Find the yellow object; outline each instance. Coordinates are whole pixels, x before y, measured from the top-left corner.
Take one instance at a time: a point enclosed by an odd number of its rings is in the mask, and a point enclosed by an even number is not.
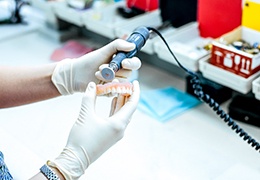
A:
[[[260,2],[257,2],[246,0],[244,4],[243,10],[242,21],[242,26],[244,26],[255,30],[260,31]]]

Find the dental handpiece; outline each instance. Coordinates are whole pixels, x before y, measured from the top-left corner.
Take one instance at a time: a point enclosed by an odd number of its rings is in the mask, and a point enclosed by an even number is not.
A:
[[[143,27],[139,27],[136,29],[134,31],[129,37],[126,41],[133,43],[136,45],[136,48],[133,50],[129,52],[121,52],[123,51],[118,52],[114,58],[111,61],[108,66],[109,67],[104,68],[101,72],[102,77],[106,80],[110,81],[114,79],[115,78],[115,74],[118,70],[122,68],[121,62],[126,58],[130,58],[134,56],[145,44],[146,40],[148,39],[150,34],[149,30],[145,27],[141,26]]]

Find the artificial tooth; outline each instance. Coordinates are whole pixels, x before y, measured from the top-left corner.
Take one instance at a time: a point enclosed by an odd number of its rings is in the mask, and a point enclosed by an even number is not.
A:
[[[118,94],[122,93],[122,91],[120,87],[117,87],[117,93],[120,93]]]
[[[122,90],[121,88],[122,93],[126,93],[126,89],[123,85]]]
[[[117,92],[116,91],[115,86],[114,88],[113,86],[111,91],[113,94]]]
[[[130,89],[128,88],[127,87],[126,91],[129,95],[130,93]]]
[[[111,89],[109,88],[107,88],[106,91],[107,94],[111,92]]]

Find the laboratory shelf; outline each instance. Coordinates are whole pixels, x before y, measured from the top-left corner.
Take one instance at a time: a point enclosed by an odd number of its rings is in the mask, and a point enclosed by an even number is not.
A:
[[[152,27],[156,29],[162,25],[163,23],[160,15],[160,11],[159,10],[155,10],[151,12],[148,12],[135,18],[129,20],[127,24],[117,27],[116,26],[115,32],[116,36],[120,38],[125,38],[129,36],[136,28],[141,26]],[[147,41],[145,45],[141,50],[149,54],[153,54],[155,53],[154,48],[154,42],[158,41],[160,39],[156,36],[152,37],[150,37],[148,41]],[[164,36],[168,33],[176,30],[172,27],[168,27],[160,31]]]
[[[203,59],[210,54],[210,51],[204,49],[203,47],[211,43],[213,39],[209,38],[204,38],[200,36],[200,34],[197,22],[191,22],[181,27],[176,31],[172,31],[170,35],[169,32],[165,38],[169,45],[169,46],[173,52],[180,62],[182,64],[189,69],[194,71],[198,71],[199,67],[199,60]],[[154,49],[159,58],[173,64],[177,65],[176,61],[174,59],[169,51],[165,45],[163,41],[159,41],[154,44]]]
[[[252,84],[255,79],[260,76],[260,71],[254,74],[247,78],[240,76],[228,71],[214,65],[209,62],[210,56],[209,58],[202,60],[199,61],[199,70],[202,72],[203,76],[222,85],[223,85],[232,89],[243,94],[246,94],[252,90]],[[258,93],[260,89],[259,87],[258,91]]]
[[[63,2],[56,1],[52,1],[36,0],[29,0],[30,3],[32,7],[34,7],[40,10],[45,16],[47,22],[52,24],[56,24],[57,22],[57,20],[56,16],[54,12],[54,5],[62,3]]]
[[[81,27],[84,26],[83,19],[83,14],[90,9],[83,10],[79,10],[74,8],[69,7],[67,3],[62,1],[62,2],[54,4],[53,6],[54,10],[54,12],[58,18],[59,18],[70,23]]]
[[[255,95],[255,98],[259,100],[260,100],[260,76],[252,82],[252,90]]]
[[[118,14],[117,9],[118,7],[125,6],[125,1],[120,1],[113,4],[108,5],[105,7],[98,8],[94,8],[85,13],[84,12],[83,18],[84,24],[88,30],[95,32],[105,37],[113,39],[117,37],[115,33],[115,29],[118,27],[124,26],[124,25],[128,24],[130,20],[138,17],[138,16],[131,18],[125,18]]]
[[[53,3],[54,4],[58,2],[53,1],[36,0],[29,0],[29,2],[33,7],[43,10],[50,10]]]

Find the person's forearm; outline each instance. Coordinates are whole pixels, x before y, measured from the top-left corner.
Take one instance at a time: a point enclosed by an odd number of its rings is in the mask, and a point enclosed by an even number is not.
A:
[[[52,82],[51,79],[52,74],[56,64],[47,64],[49,65],[44,65],[37,67],[12,67],[10,66],[0,67],[0,108],[4,108],[17,106],[31,103],[48,99],[59,96],[60,94]]]

